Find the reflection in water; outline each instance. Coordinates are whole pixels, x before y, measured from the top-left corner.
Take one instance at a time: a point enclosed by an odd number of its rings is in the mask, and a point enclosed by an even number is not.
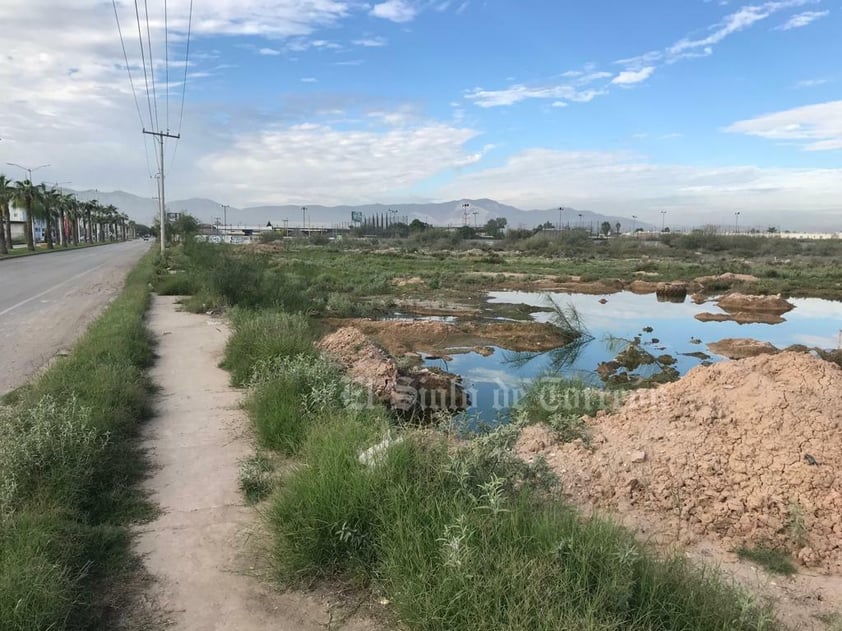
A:
[[[582,338],[564,347],[543,353],[516,353],[497,348],[487,357],[474,353],[454,354],[447,364],[447,369],[462,376],[466,386],[472,393],[473,406],[468,412],[478,414],[483,421],[492,422],[516,402],[525,385],[537,376],[548,373],[579,379],[599,387],[602,383],[595,371],[599,364],[614,358],[618,350],[612,339],[620,338],[630,340],[640,336],[642,346],[654,355],[669,354],[676,358],[675,368],[682,374],[704,361],[708,343],[727,338],[754,338],[784,348],[792,344],[836,348],[842,326],[842,302],[817,299],[792,299],[796,308],[786,315],[786,321],[780,324],[740,324],[733,322],[700,322],[693,317],[698,313],[707,312],[722,313],[714,301],[698,305],[692,302],[659,303],[654,294],[642,295],[623,292],[604,296],[559,293],[550,295],[557,305],[573,305],[593,338]],[[522,304],[541,309],[546,309],[547,294],[528,292],[491,292],[488,304]],[[537,310],[531,316],[537,321],[548,322],[554,314]],[[443,360],[427,360],[426,365],[444,368]],[[714,362],[724,358],[711,354]]]

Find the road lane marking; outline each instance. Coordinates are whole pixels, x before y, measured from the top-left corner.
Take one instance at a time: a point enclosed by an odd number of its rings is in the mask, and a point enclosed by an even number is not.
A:
[[[69,278],[35,295],[7,308],[0,312],[0,317],[5,315],[64,286],[89,274],[105,266],[104,263]]]

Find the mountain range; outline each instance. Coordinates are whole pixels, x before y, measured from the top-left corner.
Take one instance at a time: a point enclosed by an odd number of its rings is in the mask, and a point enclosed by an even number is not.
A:
[[[361,212],[365,216],[394,214],[396,219],[411,221],[415,219],[437,226],[461,226],[467,221],[469,225],[483,226],[489,219],[506,218],[509,228],[531,228],[548,222],[557,227],[560,217],[558,209],[526,211],[488,199],[467,199],[438,203],[396,204],[392,205],[374,204],[354,206],[329,206],[314,205],[306,207],[306,226],[329,226],[346,225],[351,222],[353,212]],[[302,226],[302,207],[294,205],[271,205],[243,208],[227,207],[211,199],[193,198],[168,202],[167,207],[172,212],[188,212],[203,223],[226,223],[230,225],[263,226],[270,222],[276,226],[283,226],[286,219],[290,228]],[[77,198],[83,201],[94,199],[105,205],[112,204],[138,223],[151,225],[157,215],[157,201],[121,191],[110,192],[87,190],[76,192]],[[606,220],[614,227],[618,222],[624,231],[635,227],[652,228],[651,224],[638,221],[631,217],[605,215],[591,211],[566,208],[561,212],[562,225],[591,227],[595,230]]]

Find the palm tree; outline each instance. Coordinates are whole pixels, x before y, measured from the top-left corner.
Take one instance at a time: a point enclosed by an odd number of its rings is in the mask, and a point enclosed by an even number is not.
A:
[[[43,184],[36,188],[39,190],[37,201],[37,205],[40,209],[40,217],[45,220],[45,239],[48,249],[52,250],[55,247],[53,233],[54,220],[56,217],[56,212],[62,202],[62,197],[61,193],[55,190],[48,190]]]
[[[84,203],[83,206],[83,222],[85,226],[85,239],[86,243],[93,243],[92,232],[92,217],[99,205],[98,201],[94,199]]]
[[[9,179],[4,175],[0,175],[0,254],[7,254],[12,245],[11,238],[11,225],[10,204],[14,192]]]
[[[34,202],[34,188],[29,180],[17,181],[14,186],[13,202],[23,208],[26,217],[24,227],[25,236],[27,248],[31,251],[35,250],[33,234],[33,218],[32,214]]]

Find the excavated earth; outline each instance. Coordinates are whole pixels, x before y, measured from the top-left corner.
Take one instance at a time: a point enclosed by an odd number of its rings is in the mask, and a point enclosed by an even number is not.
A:
[[[527,427],[515,447],[526,460],[542,455],[561,480],[563,490],[579,505],[611,509],[622,515],[639,515],[638,523],[657,523],[679,543],[689,544],[700,539],[713,540],[726,549],[762,545],[784,550],[815,572],[842,574],[842,368],[806,353],[786,352],[695,368],[679,381],[632,394],[618,410],[587,420],[592,435],[588,445],[581,441],[560,445],[546,426]]]

